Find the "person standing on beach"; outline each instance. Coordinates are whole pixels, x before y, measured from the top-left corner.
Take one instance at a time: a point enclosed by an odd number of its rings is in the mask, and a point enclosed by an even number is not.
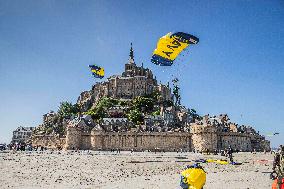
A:
[[[229,148],[227,152],[229,158],[231,163],[233,162],[233,151],[230,145]]]
[[[284,146],[280,145],[279,150],[275,155],[273,165],[273,171],[271,175],[271,178],[274,179],[274,182],[272,186],[272,189],[280,189],[284,188],[284,155]],[[276,176],[273,175],[275,172]]]

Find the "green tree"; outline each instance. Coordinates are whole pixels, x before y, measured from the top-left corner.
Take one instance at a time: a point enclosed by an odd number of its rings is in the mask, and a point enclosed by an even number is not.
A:
[[[53,128],[52,127],[48,127],[45,132],[47,134],[51,134],[53,130]]]
[[[105,97],[103,98],[101,98],[97,104],[96,107],[86,112],[85,113],[92,116],[93,119],[98,120],[99,120],[107,116],[107,111],[110,107],[121,104],[121,101],[116,99]]]
[[[169,100],[165,100],[164,102],[163,100],[163,106],[168,107],[170,107],[174,105],[173,101]]]
[[[134,124],[138,124],[143,123],[143,116],[142,112],[137,109],[133,109],[135,110],[130,110],[130,111],[127,115],[129,120],[133,122]]]
[[[69,119],[72,115],[76,115],[79,111],[79,109],[77,105],[78,104],[72,105],[72,103],[65,101],[66,102],[61,102],[58,110],[58,114],[62,117],[64,118],[68,118]]]
[[[154,105],[154,100],[151,98],[144,97],[140,96],[136,97],[133,101],[133,105],[135,110],[136,109],[143,112],[151,113],[153,111]]]
[[[162,96],[161,96],[160,92],[155,90],[155,92],[154,90],[151,94],[143,96],[146,98],[150,98],[154,100],[152,101],[159,102]]]
[[[201,118],[202,117],[198,114],[197,113],[195,109],[188,109],[189,115],[191,117],[192,123],[195,119],[200,120]]]
[[[159,110],[152,112],[152,115],[156,116],[154,115],[160,115],[160,110]]]

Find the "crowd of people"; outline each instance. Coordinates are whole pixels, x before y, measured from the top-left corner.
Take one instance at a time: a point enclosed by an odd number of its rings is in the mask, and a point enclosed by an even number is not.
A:
[[[18,142],[20,143],[13,143],[9,144],[4,148],[12,151],[43,151],[47,150],[47,148],[43,146],[31,146],[33,145],[28,143],[22,142]]]

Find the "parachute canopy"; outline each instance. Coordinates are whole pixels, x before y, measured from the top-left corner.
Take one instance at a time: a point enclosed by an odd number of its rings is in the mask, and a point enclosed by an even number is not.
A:
[[[186,170],[182,171],[181,176],[181,181],[180,186],[185,189],[202,189],[206,182],[206,174],[202,167],[196,166],[195,165],[187,168]]]
[[[173,62],[181,52],[191,44],[197,44],[199,41],[199,39],[193,35],[181,32],[171,33],[171,32],[160,38],[157,44],[157,46],[153,53],[151,61],[152,63],[163,66],[170,66],[174,63]]]
[[[217,163],[223,165],[229,164],[229,162],[225,160],[219,160],[211,159],[207,159],[206,162],[211,163]]]
[[[93,76],[96,78],[100,78],[100,79],[104,77],[104,68],[100,67],[96,65],[89,65],[90,68]]]
[[[270,132],[271,133],[267,133],[267,136],[271,137],[277,135],[281,134],[277,132],[274,133]]]

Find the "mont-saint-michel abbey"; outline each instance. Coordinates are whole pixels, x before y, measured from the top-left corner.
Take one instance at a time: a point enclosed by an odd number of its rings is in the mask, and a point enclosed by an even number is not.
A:
[[[22,1],[0,0],[0,7],[0,57],[0,97],[2,101],[0,108],[0,189],[196,189],[284,189],[284,130],[282,118],[284,114],[284,63],[284,26],[283,0],[260,1],[256,0],[244,1],[190,1],[186,0],[172,1],[95,0],[89,1],[52,0],[43,2],[35,0]]]
[[[114,75],[108,78],[108,81],[100,83],[94,85],[91,91],[83,92],[80,96],[78,100],[78,104],[86,111],[89,107],[91,103],[96,102],[103,97],[109,97],[117,99],[133,99],[138,96],[149,95],[155,91],[159,91],[162,96],[164,100],[171,100],[171,91],[169,87],[161,84],[157,84],[157,80],[154,77],[152,71],[147,68],[144,68],[143,63],[141,67],[140,67],[135,64],[134,57],[134,53],[132,47],[131,47],[128,61],[125,65],[125,71],[120,75]]]
[[[91,90],[82,92],[79,97],[75,105],[76,109],[72,114],[64,114],[60,112],[51,111],[43,116],[43,123],[36,128],[32,136],[32,143],[36,146],[44,146],[48,148],[73,149],[107,150],[114,149],[139,151],[148,150],[153,150],[174,151],[178,150],[191,151],[207,151],[222,150],[231,147],[234,149],[242,151],[266,151],[270,150],[270,142],[262,136],[250,126],[241,125],[231,122],[227,114],[222,114],[215,116],[211,116],[207,115],[203,116],[198,115],[194,109],[189,109],[181,105],[178,98],[177,91],[174,92],[174,88],[178,88],[175,84],[172,90],[169,84],[158,84],[157,80],[151,70],[143,66],[139,66],[135,63],[133,50],[131,45],[129,58],[125,65],[124,72],[120,75],[114,75],[110,77],[105,81],[94,84]]]

